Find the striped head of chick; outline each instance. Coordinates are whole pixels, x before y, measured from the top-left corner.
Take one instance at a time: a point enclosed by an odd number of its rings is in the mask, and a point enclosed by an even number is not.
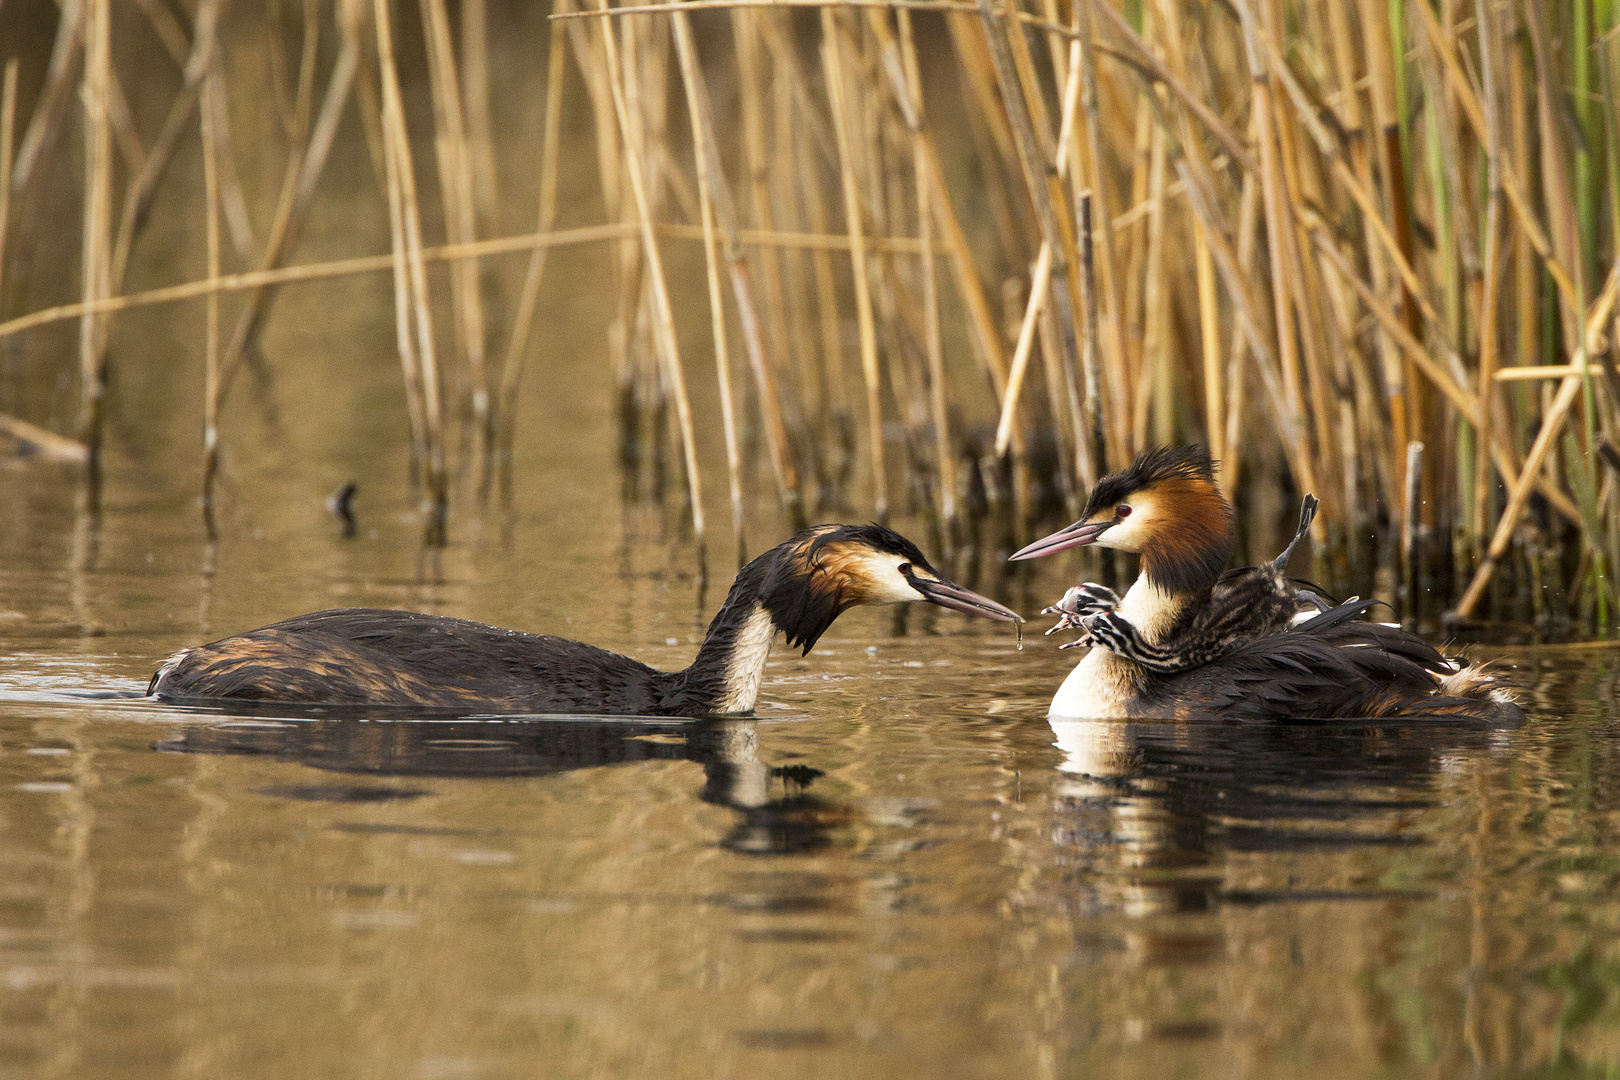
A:
[[[1166,593],[1197,592],[1214,584],[1231,556],[1233,545],[1232,513],[1215,480],[1215,463],[1202,446],[1150,449],[1139,455],[1129,468],[1100,479],[1094,487],[1080,520],[1014,553],[1013,560],[1034,558],[1076,546],[1093,544],[1142,555],[1144,575]]]
[[[999,621],[1023,621],[1017,613],[993,600],[949,582],[932,567],[919,548],[907,538],[881,525],[820,525],[801,532],[778,549],[761,586],[759,598],[790,645],[808,651],[836,617],[850,607],[920,601]]]

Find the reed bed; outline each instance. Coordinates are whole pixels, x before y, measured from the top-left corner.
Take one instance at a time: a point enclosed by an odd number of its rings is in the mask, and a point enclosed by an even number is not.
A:
[[[637,6],[558,0],[523,80],[498,92],[545,97],[533,233],[493,236],[499,142],[492,126],[489,0],[306,0],[267,7],[63,0],[50,66],[22,95],[8,65],[0,104],[0,284],[16,277],[6,244],[40,185],[42,155],[67,152],[66,131],[83,133],[81,300],[0,321],[0,338],[79,319],[82,446],[92,495],[98,489],[108,324],[128,307],[208,296],[203,449],[207,529],[221,445],[220,406],[270,314],[276,288],[323,277],[391,270],[413,469],[429,539],[442,543],[452,504],[480,499],[511,463],[539,299],[551,246],[602,243],[611,253],[614,313],[604,335],[604,378],[615,379],[626,492],[670,501],[704,541],[704,473],[725,468],[732,536],[745,553],[749,489],[761,474],[788,525],[831,513],[923,515],[947,549],[1006,546],[1076,511],[1089,485],[1149,444],[1207,442],[1259,558],[1308,490],[1319,495],[1314,574],[1337,588],[1390,599],[1407,620],[1492,618],[1607,634],[1620,611],[1619,433],[1620,37],[1617,5],[1510,0],[910,0],[705,0]],[[242,33],[268,34],[282,61],[270,93],[294,148],[262,243],[245,210],[223,103],[266,88],[228,86],[221,53]],[[360,112],[393,250],[320,265],[292,261],[341,117]],[[207,279],[134,295],[121,290],[145,217],[193,124],[199,132]],[[136,132],[122,93],[144,72],[115,68],[116,34],[153,33],[185,76],[161,130]],[[604,222],[556,230],[562,130],[576,117],[594,132],[594,156],[569,161],[598,175]],[[701,455],[688,388],[711,378],[718,388],[724,459]],[[425,237],[415,144],[431,143],[444,243]],[[479,260],[528,251],[517,301],[508,305]],[[670,245],[702,244],[705,279],[684,289],[665,274]],[[233,334],[220,336],[219,296],[245,295]],[[413,114],[401,86],[424,78],[431,108]],[[678,333],[685,307],[706,313],[707,337]],[[436,262],[450,263],[445,310],[427,281]],[[223,274],[224,255],[253,270]]]

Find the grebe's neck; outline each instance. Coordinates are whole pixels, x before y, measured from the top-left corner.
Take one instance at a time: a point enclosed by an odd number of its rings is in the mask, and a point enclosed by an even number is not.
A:
[[[681,674],[687,693],[704,702],[705,710],[717,713],[744,713],[753,709],[774,637],[779,630],[787,635],[789,646],[802,646],[805,653],[851,601],[828,575],[813,573],[806,556],[813,537],[804,533],[756,557],[738,573],[725,601],[712,621],[694,663]]]
[[[764,580],[777,553],[774,549],[752,561],[740,571],[719,611],[713,618],[694,662],[681,673],[687,693],[703,702],[705,711],[716,713],[746,713],[753,709],[766,663],[777,628],[762,599]]]
[[[1207,599],[1209,592],[1207,587],[1200,592],[1172,591],[1166,589],[1150,575],[1144,562],[1143,570],[1121,599],[1116,611],[1136,628],[1144,640],[1151,644],[1157,644],[1167,638],[1176,625],[1192,610]]]
[[[1121,614],[1136,625],[1147,641],[1156,643],[1190,610],[1208,601],[1212,589],[1231,557],[1234,539],[1231,508],[1212,483],[1187,482],[1161,496],[1173,511],[1170,520],[1150,534],[1141,548],[1141,573],[1122,601]]]
[[[1229,562],[1235,542],[1231,508],[1211,481],[1182,481],[1161,486],[1155,501],[1164,513],[1141,546],[1141,580],[1151,581],[1158,590],[1172,596],[1186,595],[1194,599],[1207,595]]]

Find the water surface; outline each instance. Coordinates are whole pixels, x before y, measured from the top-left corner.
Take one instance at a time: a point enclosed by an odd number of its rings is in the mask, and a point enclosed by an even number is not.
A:
[[[1074,656],[1037,637],[1020,652],[1008,627],[932,610],[850,612],[807,659],[779,649],[768,670],[757,720],[723,722],[453,719],[402,712],[208,714],[139,701],[153,666],[176,647],[334,603],[406,606],[577,636],[671,667],[686,663],[727,575],[700,591],[693,553],[648,512],[627,512],[566,470],[537,467],[510,514],[460,519],[449,550],[423,555],[409,517],[363,497],[360,535],[345,542],[303,477],[272,488],[280,508],[204,547],[183,485],[124,466],[99,530],[75,514],[70,476],[9,462],[0,472],[8,523],[0,538],[0,1075],[65,1077],[1164,1076],[1605,1075],[1620,1067],[1620,759],[1616,739],[1620,658],[1612,648],[1497,650],[1529,686],[1530,722],[1511,731],[1437,724],[1047,724],[1044,705]],[[1052,559],[1030,583],[977,582],[1027,612],[1058,593],[1072,569]]]

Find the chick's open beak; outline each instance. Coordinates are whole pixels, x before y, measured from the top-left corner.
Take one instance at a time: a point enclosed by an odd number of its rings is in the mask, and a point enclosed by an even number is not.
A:
[[[930,603],[969,614],[1001,621],[1023,622],[1022,617],[1010,609],[986,597],[944,580],[915,577],[910,580],[912,585]]]
[[[1083,521],[1075,523],[1030,544],[1009,557],[1009,561],[1032,559],[1070,548],[1094,543],[1103,532],[1112,525],[1114,521],[1088,522]]]

